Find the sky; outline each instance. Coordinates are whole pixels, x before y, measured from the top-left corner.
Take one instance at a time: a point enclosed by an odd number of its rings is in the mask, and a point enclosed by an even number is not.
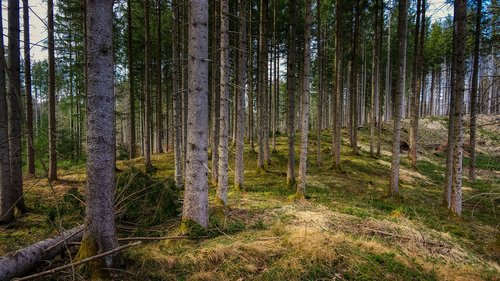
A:
[[[47,20],[47,7],[43,0],[30,0],[29,2],[31,7],[30,14],[30,40],[32,45],[31,54],[32,61],[39,61],[47,58],[47,49],[44,50],[42,46],[46,46],[47,30],[46,26]],[[440,20],[448,15],[453,13],[453,6],[445,3],[445,0],[428,0],[429,6],[426,15],[431,17],[432,21]],[[7,40],[6,36],[7,30],[7,5],[6,1],[2,1],[2,12],[4,32],[4,41],[6,45]],[[21,26],[23,25],[22,20],[22,7],[21,10],[20,16],[21,20]],[[58,6],[56,2],[54,6]],[[21,40],[23,38],[21,33]]]

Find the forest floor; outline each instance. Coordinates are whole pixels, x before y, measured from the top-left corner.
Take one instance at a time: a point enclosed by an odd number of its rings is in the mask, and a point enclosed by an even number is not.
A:
[[[384,125],[381,158],[369,157],[369,129],[360,128],[359,141],[362,150],[359,156],[353,156],[347,143],[348,137],[344,131],[342,146],[341,171],[333,171],[330,153],[331,134],[326,130],[322,135],[322,166],[316,164],[316,132],[310,134],[307,192],[307,200],[294,200],[295,191],[286,187],[287,141],[286,136],[279,136],[271,160],[264,172],[256,173],[256,154],[247,148],[245,152],[245,190],[238,191],[230,186],[229,207],[225,219],[213,214],[209,231],[191,239],[148,241],[124,251],[125,268],[113,271],[116,279],[125,280],[500,280],[500,116],[482,116],[478,122],[478,179],[472,183],[467,179],[468,169],[464,168],[463,215],[459,218],[452,215],[442,205],[446,135],[446,119],[439,117],[424,118],[420,123],[419,159],[416,168],[412,167],[404,151],[402,156],[400,195],[397,199],[386,197],[389,182],[391,126]],[[60,180],[50,185],[43,179],[29,179],[25,181],[26,201],[31,211],[6,228],[0,230],[0,255],[53,235],[61,228],[67,228],[83,222],[84,209],[81,200],[85,184],[85,164],[80,164],[60,171]],[[172,236],[178,233],[180,220],[179,215],[159,220],[150,220],[145,224],[129,222],[122,216],[118,224],[120,237],[139,236]],[[173,154],[153,155],[153,165],[158,169],[152,178],[163,181],[173,175]],[[131,166],[144,170],[141,158],[130,161],[118,161],[118,168],[124,172]],[[80,276],[80,272],[65,271],[46,279],[71,280]],[[402,140],[407,140],[409,122],[405,119]],[[156,202],[149,210],[150,214],[157,214],[159,210],[151,210],[165,207]],[[65,255],[53,263],[57,264],[69,263]],[[55,266],[48,262],[39,266],[39,271]],[[210,202],[214,203],[215,189],[210,187]],[[231,169],[234,165],[234,149],[230,149]],[[468,152],[465,152],[464,167],[468,165]],[[230,184],[234,175],[230,169]],[[134,206],[139,210],[145,206]]]

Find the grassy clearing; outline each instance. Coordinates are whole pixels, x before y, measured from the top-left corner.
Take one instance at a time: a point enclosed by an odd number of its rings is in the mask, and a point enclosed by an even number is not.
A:
[[[430,118],[422,121],[421,134],[422,142],[417,167],[413,168],[406,157],[402,158],[400,197],[394,199],[385,197],[388,186],[390,162],[390,126],[384,127],[383,150],[381,159],[368,156],[369,140],[368,130],[360,129],[361,153],[358,157],[350,154],[350,148],[343,142],[340,171],[334,171],[329,153],[331,134],[325,131],[322,136],[323,164],[319,168],[316,164],[316,137],[312,138],[309,153],[307,200],[294,200],[294,191],[285,186],[287,154],[286,136],[279,136],[276,149],[271,156],[272,163],[262,172],[256,173],[256,153],[245,150],[245,187],[240,192],[230,187],[227,217],[212,217],[210,229],[201,235],[203,239],[173,240],[151,242],[125,251],[126,270],[118,273],[117,278],[126,280],[378,280],[498,280],[500,275],[500,237],[498,229],[498,192],[500,188],[500,173],[497,135],[485,126],[486,133],[480,133],[478,141],[489,145],[478,148],[478,180],[473,183],[464,180],[464,212],[462,218],[453,217],[441,204],[444,169],[444,156],[434,150],[442,144],[446,119]],[[82,222],[83,207],[79,201],[73,199],[83,193],[85,176],[83,166],[62,171],[61,180],[50,188],[44,180],[28,180],[25,185],[35,184],[27,193],[27,204],[33,208],[31,212],[6,229],[0,230],[0,254],[15,249],[51,235],[62,226],[67,227]],[[147,236],[175,235],[179,226],[179,216],[151,216],[150,221],[120,222],[120,236],[140,235]],[[158,170],[150,180],[156,183],[173,176],[173,154],[153,155],[153,164]],[[126,172],[131,165],[137,169],[144,169],[141,158],[130,161],[118,161],[118,168]],[[63,279],[71,273],[64,272],[55,277]],[[211,187],[210,198],[213,204],[215,190]],[[136,212],[140,206],[132,205],[131,210]],[[148,208],[155,215],[155,208]],[[230,160],[235,158],[230,151]],[[230,172],[230,185],[233,178]]]

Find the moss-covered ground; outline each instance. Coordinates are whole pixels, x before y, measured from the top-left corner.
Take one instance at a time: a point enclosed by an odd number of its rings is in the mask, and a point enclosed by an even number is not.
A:
[[[295,191],[286,187],[287,141],[286,136],[278,136],[271,163],[262,171],[256,172],[256,153],[247,148],[245,152],[245,183],[242,191],[232,187],[233,171],[230,169],[229,208],[224,215],[214,208],[209,229],[187,239],[155,241],[147,241],[140,245],[126,250],[123,254],[125,266],[112,272],[116,279],[125,280],[500,280],[500,270],[500,207],[500,153],[499,126],[487,118],[479,120],[485,124],[478,132],[478,179],[473,183],[468,181],[468,169],[464,168],[463,217],[454,216],[441,206],[445,161],[443,149],[446,138],[446,120],[434,117],[422,120],[418,164],[412,167],[405,153],[402,158],[400,196],[396,198],[387,198],[390,163],[390,126],[384,125],[381,158],[369,157],[369,132],[367,128],[360,129],[361,154],[353,157],[344,131],[340,171],[333,170],[330,152],[331,133],[324,130],[322,137],[322,166],[316,164],[316,132],[311,133],[310,139],[307,190],[308,200],[295,200]],[[30,179],[25,182],[27,204],[31,209],[30,213],[22,216],[14,223],[0,230],[0,254],[17,249],[52,235],[60,229],[83,223],[84,207],[85,166],[83,164],[62,170],[58,181],[49,186],[46,180]],[[118,228],[120,237],[137,236],[170,236],[178,234],[180,222],[178,202],[170,201],[171,209],[160,201],[157,195],[145,199],[124,191],[135,204],[120,208]],[[178,192],[170,187],[173,174],[173,153],[152,156],[153,163],[157,170],[150,179],[144,179],[144,173],[130,172],[130,166],[143,170],[142,159],[118,162],[118,180],[133,185],[136,177],[148,182],[141,187],[155,186],[159,181],[173,197]],[[62,280],[82,277],[67,270],[49,278]],[[210,187],[210,201],[214,207],[215,188]],[[230,168],[234,167],[234,149],[230,149]],[[468,165],[468,152],[465,152],[464,166]],[[143,207],[149,215],[141,219]],[[137,203],[153,205],[147,208]],[[49,267],[45,263],[39,270]],[[165,201],[174,198],[166,195]],[[298,143],[296,150],[298,167]],[[403,139],[408,137],[403,131]]]

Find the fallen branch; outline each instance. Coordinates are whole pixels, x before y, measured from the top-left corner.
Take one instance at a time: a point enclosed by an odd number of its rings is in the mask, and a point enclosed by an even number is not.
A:
[[[191,237],[187,236],[165,236],[163,237],[134,237],[118,238],[118,241],[148,241],[167,240],[177,240],[188,239],[192,239]],[[201,238],[208,238],[208,236],[201,236],[203,237],[198,237]]]
[[[0,257],[0,280],[10,280],[15,277],[25,274],[34,268],[39,261],[48,260],[53,258],[64,251],[69,242],[77,242],[81,240],[83,233],[83,225],[66,231],[59,235],[49,239],[43,240],[19,250],[12,252]]]
[[[45,271],[31,275],[20,278],[19,278],[12,279],[18,281],[29,280],[47,275],[70,268],[78,266],[83,264],[103,257],[123,250],[123,249],[141,244],[140,240],[139,242],[136,242],[124,245],[103,253],[86,258],[77,262],[76,262]]]

